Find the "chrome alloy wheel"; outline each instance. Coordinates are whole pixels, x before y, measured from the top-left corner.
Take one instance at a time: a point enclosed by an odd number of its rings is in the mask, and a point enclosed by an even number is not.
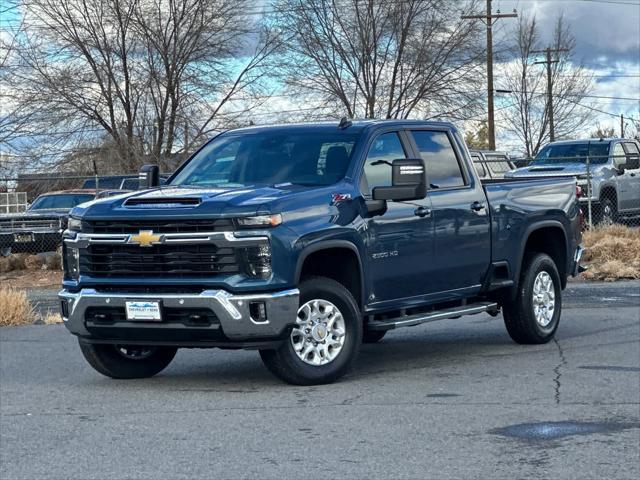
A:
[[[545,328],[550,324],[553,318],[555,310],[555,289],[553,279],[546,271],[542,271],[536,276],[533,287],[533,303],[534,315],[539,326]]]
[[[325,365],[335,360],[343,348],[346,332],[344,319],[339,309],[329,301],[318,299],[307,302],[298,309],[296,324],[291,333],[291,343],[297,355],[303,362],[315,366]]]

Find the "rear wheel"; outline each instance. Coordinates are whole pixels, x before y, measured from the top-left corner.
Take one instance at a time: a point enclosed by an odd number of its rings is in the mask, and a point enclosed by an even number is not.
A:
[[[315,277],[303,281],[300,286],[300,305],[297,315],[296,325],[292,330],[290,336],[277,350],[261,350],[260,355],[265,365],[274,375],[288,383],[300,385],[310,385],[330,383],[344,375],[352,365],[357,355],[362,339],[362,322],[358,306],[352,295],[343,285],[329,278]]]
[[[86,360],[96,371],[106,376],[117,379],[123,379],[146,378],[154,376],[168,366],[176,354],[177,349],[169,347],[137,346],[127,345],[113,345],[93,344],[79,341],[80,348]]]
[[[553,337],[558,327],[561,313],[561,287],[560,278],[554,261],[547,254],[537,253],[528,256],[525,260],[516,297],[514,301],[508,301],[503,304],[503,316],[508,333],[515,342],[522,344],[541,344],[549,342]]]

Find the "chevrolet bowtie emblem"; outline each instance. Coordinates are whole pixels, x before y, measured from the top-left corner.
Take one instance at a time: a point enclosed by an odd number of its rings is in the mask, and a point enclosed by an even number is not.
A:
[[[136,243],[143,247],[150,247],[154,244],[160,242],[162,236],[158,235],[154,235],[153,231],[140,231],[138,235],[132,235],[129,240],[129,243]]]

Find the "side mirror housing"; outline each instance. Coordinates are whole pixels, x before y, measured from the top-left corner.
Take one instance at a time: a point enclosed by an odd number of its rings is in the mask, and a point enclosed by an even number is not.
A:
[[[141,189],[158,187],[160,184],[159,166],[155,165],[145,165],[140,168],[139,174],[139,188]]]
[[[426,197],[427,187],[425,169],[424,163],[422,159],[397,159],[392,162],[392,186],[388,187],[374,187],[372,194],[374,200],[406,201],[422,199]]]

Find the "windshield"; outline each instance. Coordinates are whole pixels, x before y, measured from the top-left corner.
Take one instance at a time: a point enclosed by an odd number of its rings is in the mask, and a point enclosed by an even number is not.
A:
[[[590,163],[595,164],[602,164],[607,162],[608,158],[610,142],[603,142],[595,141],[593,142],[572,143],[564,144],[550,144],[544,147],[538,154],[532,164],[550,164],[573,163],[585,163],[588,156],[590,157]]]
[[[59,195],[44,195],[37,198],[33,203],[29,209],[31,211],[35,210],[56,209],[71,209],[81,203],[89,201],[94,199],[94,195],[88,194],[63,194]]]
[[[247,134],[227,135],[214,139],[196,154],[171,182],[171,185],[196,186],[239,187],[261,184],[266,185],[292,184],[317,186],[334,184],[344,177],[350,162],[351,155],[359,134],[333,130],[330,132],[324,131],[297,133],[264,132]]]

